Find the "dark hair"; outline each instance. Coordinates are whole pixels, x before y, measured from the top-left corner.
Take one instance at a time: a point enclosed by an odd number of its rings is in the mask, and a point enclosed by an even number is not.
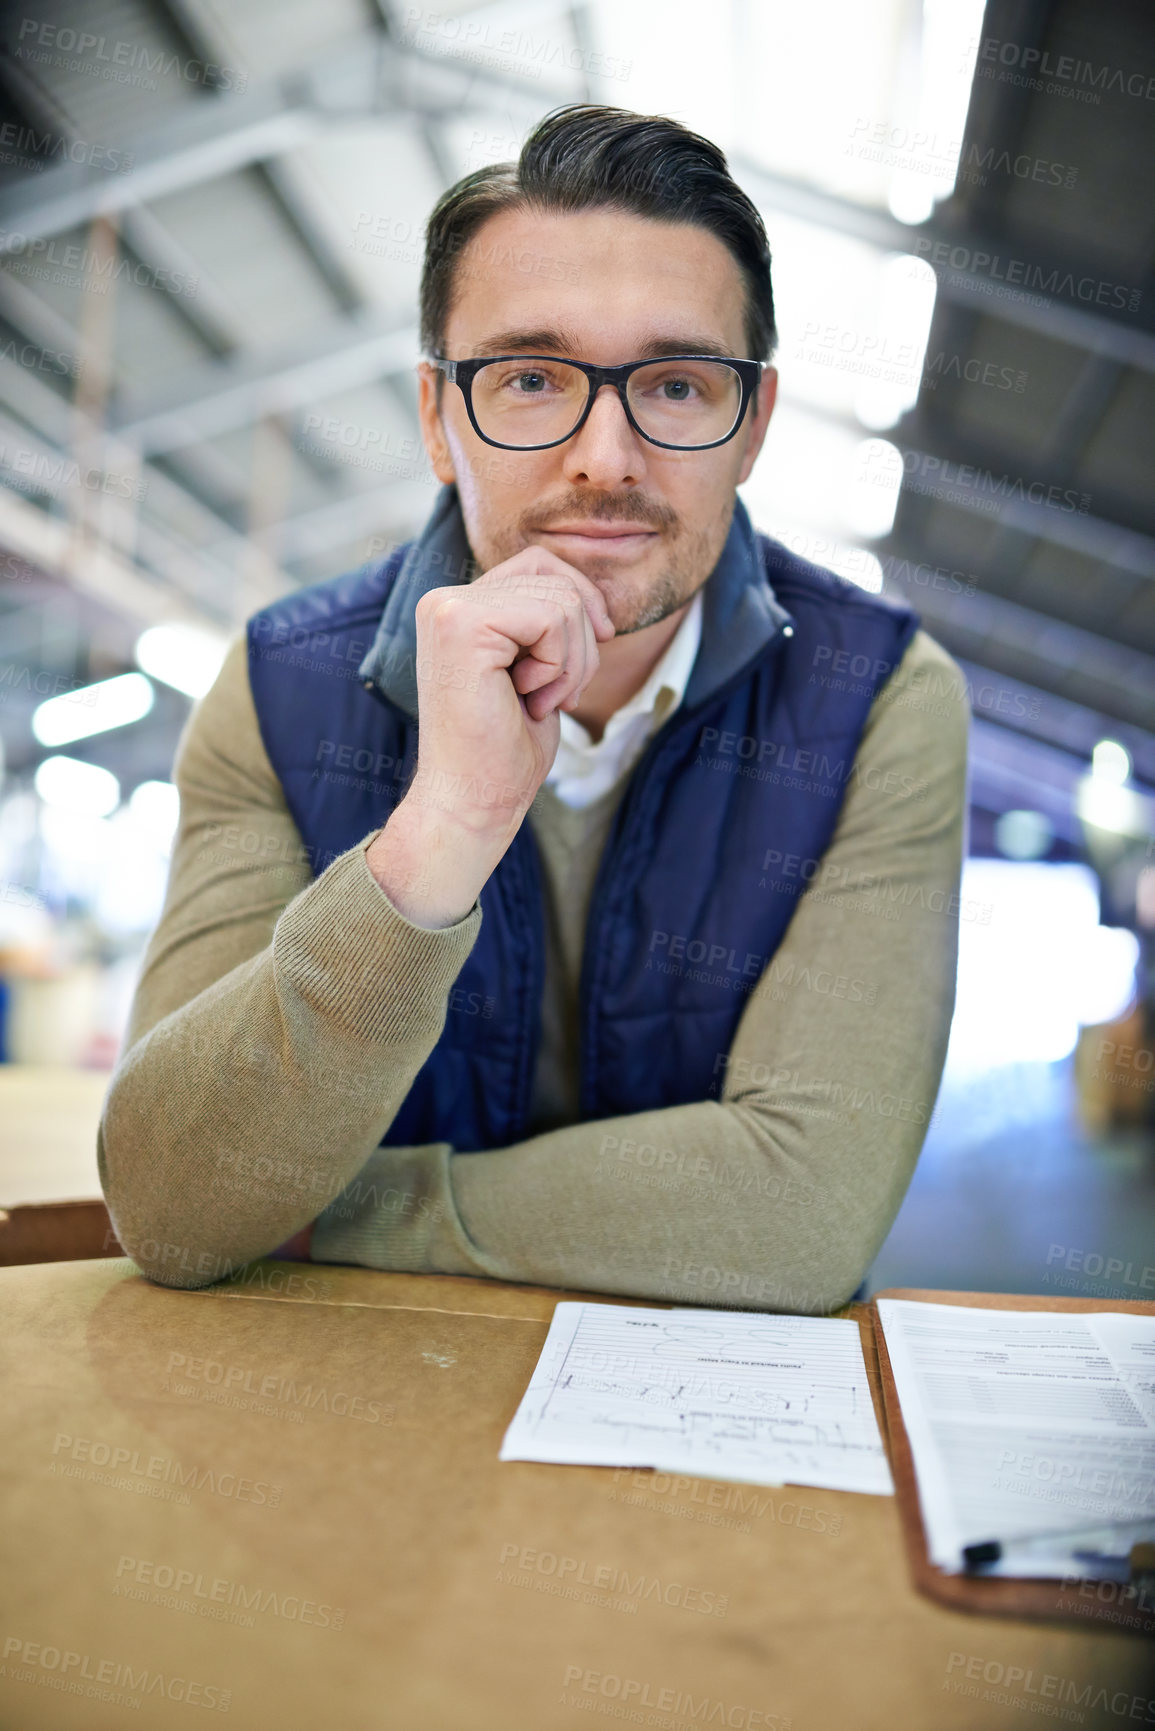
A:
[[[573,104],[554,110],[541,120],[525,142],[518,161],[487,166],[464,177],[442,195],[428,221],[421,287],[421,341],[425,352],[442,357],[445,330],[453,300],[456,260],[479,228],[494,214],[517,207],[557,212],[610,208],[657,220],[692,223],[713,233],[728,249],[741,269],[745,290],[745,323],[749,358],[766,361],[772,356],[776,339],[768,241],[758,209],[730,176],[724,153],[712,142],[664,116],[645,116],[612,106]]]

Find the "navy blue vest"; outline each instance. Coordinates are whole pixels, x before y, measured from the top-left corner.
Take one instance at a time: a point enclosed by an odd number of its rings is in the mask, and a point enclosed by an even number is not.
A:
[[[758,534],[757,549],[765,579],[790,621],[721,687],[691,707],[684,702],[651,738],[620,801],[595,881],[588,915],[580,993],[581,1116],[589,1120],[714,1098],[747,996],[781,943],[797,902],[830,842],[871,704],[905,651],[919,621],[910,610],[870,596]],[[407,546],[376,568],[299,591],[251,618],[248,630],[250,680],[262,736],[316,874],[386,821],[416,767],[416,720],[359,674]],[[482,928],[450,996],[444,1030],[383,1140],[386,1146],[448,1141],[460,1153],[502,1147],[525,1138],[545,961],[540,856],[527,820],[481,893]]]

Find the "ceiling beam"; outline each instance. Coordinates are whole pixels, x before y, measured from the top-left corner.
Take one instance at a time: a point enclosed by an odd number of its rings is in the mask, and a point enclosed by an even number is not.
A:
[[[419,354],[419,336],[415,324],[389,325],[378,319],[347,319],[336,322],[307,347],[278,359],[243,357],[232,363],[208,363],[165,398],[146,404],[123,399],[110,412],[110,428],[119,436],[139,443],[146,456],[172,451],[248,424],[263,415],[293,410],[333,394],[412,369]]]
[[[1068,752],[1090,764],[1094,748],[1104,737],[1115,738],[1129,750],[1136,776],[1155,790],[1155,732],[1107,715],[1101,711],[1001,671],[977,663],[961,654],[953,655],[969,686],[972,715],[988,724],[1006,730],[1023,739]]]
[[[1079,785],[1087,778],[1087,764],[1067,753],[1021,739],[982,720],[972,722],[969,769],[970,802],[988,811],[999,812],[1020,807],[1041,811],[1051,819],[1057,833],[1079,845],[1085,841],[1083,826],[1078,814]],[[1132,785],[1128,791],[1136,818],[1155,834],[1155,796]]]
[[[1147,372],[1155,372],[1155,333],[1126,326],[1122,323],[1057,300],[1034,295],[1028,300],[992,296],[990,279],[971,272],[937,271],[939,299],[1072,347],[1085,349],[1108,360]]]
[[[914,606],[926,628],[953,654],[997,670],[1011,661],[1017,676],[1061,697],[1069,696],[1072,679],[1079,680],[1081,696],[1071,698],[1105,716],[1146,729],[1151,725],[1155,684],[1155,657],[996,595],[950,591],[890,581],[885,592]],[[895,549],[884,554],[884,569],[895,574],[908,564],[912,571],[936,564],[911,550]]]
[[[1155,578],[1155,538],[1084,511],[1078,491],[1022,477],[900,445],[904,468],[903,491],[983,516],[984,521],[1061,546],[1138,577]],[[1029,498],[1026,493],[1036,487],[1061,494],[1061,503]]]
[[[527,124],[538,117],[544,104],[567,100],[568,92],[523,79],[511,79],[454,57],[393,45],[387,37],[385,72],[396,76],[397,90],[381,91],[376,58],[361,44],[345,47],[285,88],[273,80],[239,95],[214,96],[177,114],[163,125],[120,141],[118,148],[134,160],[129,173],[99,173],[68,162],[0,189],[0,254],[16,251],[108,214],[279,156],[332,127],[335,121],[367,114],[390,119],[430,110],[452,117],[478,105],[474,89],[520,102]]]
[[[123,151],[134,158],[130,172],[100,174],[70,162],[18,181],[0,191],[0,253],[24,252],[33,243],[87,224],[95,215],[108,214],[201,183],[293,148],[320,130],[326,120],[319,108],[299,102],[287,104],[279,88],[263,87],[245,95],[199,103],[161,127],[123,142]]]
[[[378,537],[383,548],[396,546],[417,533],[432,509],[437,493],[418,480],[396,482],[387,487],[354,494],[285,519],[270,527],[262,541],[282,564],[289,564],[348,546],[366,536]]]
[[[121,478],[117,485],[140,474],[146,491],[134,513],[116,491],[104,502],[140,552],[140,563],[171,583],[177,591],[215,605],[221,618],[230,619],[238,606],[251,599],[253,607],[264,605],[294,586],[288,577],[276,571],[258,581],[253,573],[250,542],[156,464],[140,471],[139,451],[130,443],[99,431],[99,456],[86,458]],[[12,421],[0,407],[0,446],[6,459],[32,460],[28,473],[39,491],[66,502],[77,481],[77,466],[70,454],[77,432],[73,405],[31,374],[22,379],[25,418]],[[0,467],[0,485],[6,483],[20,496],[19,476],[26,471],[12,466],[9,478]]]
[[[1081,456],[1097,434],[1126,375],[1120,363],[1091,352],[1084,357],[1077,377],[1031,458],[1037,470],[1072,481],[1078,472]],[[1022,573],[1033,551],[1034,537],[1029,530],[1000,520],[998,531],[985,549],[984,562],[988,569],[998,570],[1004,588]]]
[[[66,581],[71,587],[93,597],[111,609],[144,625],[182,620],[219,627],[219,621],[165,583],[152,580],[127,559],[111,549],[88,542],[78,543],[66,518],[53,516],[0,486],[0,545],[31,565]]]
[[[364,296],[299,192],[292,162],[284,155],[264,158],[260,166],[273,197],[299,242],[303,244],[342,312],[356,312],[364,306]],[[209,18],[195,0],[151,0],[159,8],[171,28],[184,40],[189,56],[207,68],[238,64],[237,44],[225,33],[220,16]]]

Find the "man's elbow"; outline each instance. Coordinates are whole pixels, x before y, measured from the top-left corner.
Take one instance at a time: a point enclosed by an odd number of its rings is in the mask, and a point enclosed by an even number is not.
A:
[[[179,1244],[160,1226],[125,1218],[121,1211],[114,1212],[110,1201],[109,1213],[116,1236],[124,1252],[143,1276],[153,1283],[174,1289],[193,1290],[202,1289],[228,1277],[241,1263],[203,1245]]]
[[[202,1276],[179,1268],[174,1268],[164,1263],[155,1264],[142,1254],[128,1254],[140,1273],[152,1283],[174,1290],[202,1290],[212,1285],[225,1275]]]
[[[236,1258],[229,1259],[205,1245],[186,1242],[195,1235],[174,1225],[173,1220],[164,1218],[160,1197],[142,1197],[130,1165],[125,1171],[116,1157],[120,1149],[110,1121],[110,1093],[97,1132],[97,1162],[101,1186],[115,1240],[144,1277],[159,1285],[188,1290],[203,1288],[227,1277],[241,1262]]]

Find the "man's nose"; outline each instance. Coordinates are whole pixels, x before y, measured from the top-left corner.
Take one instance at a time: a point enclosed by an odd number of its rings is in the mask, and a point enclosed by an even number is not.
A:
[[[584,426],[564,447],[564,469],[567,479],[606,488],[637,483],[645,473],[644,442],[631,426],[617,390],[612,385],[601,385]]]

